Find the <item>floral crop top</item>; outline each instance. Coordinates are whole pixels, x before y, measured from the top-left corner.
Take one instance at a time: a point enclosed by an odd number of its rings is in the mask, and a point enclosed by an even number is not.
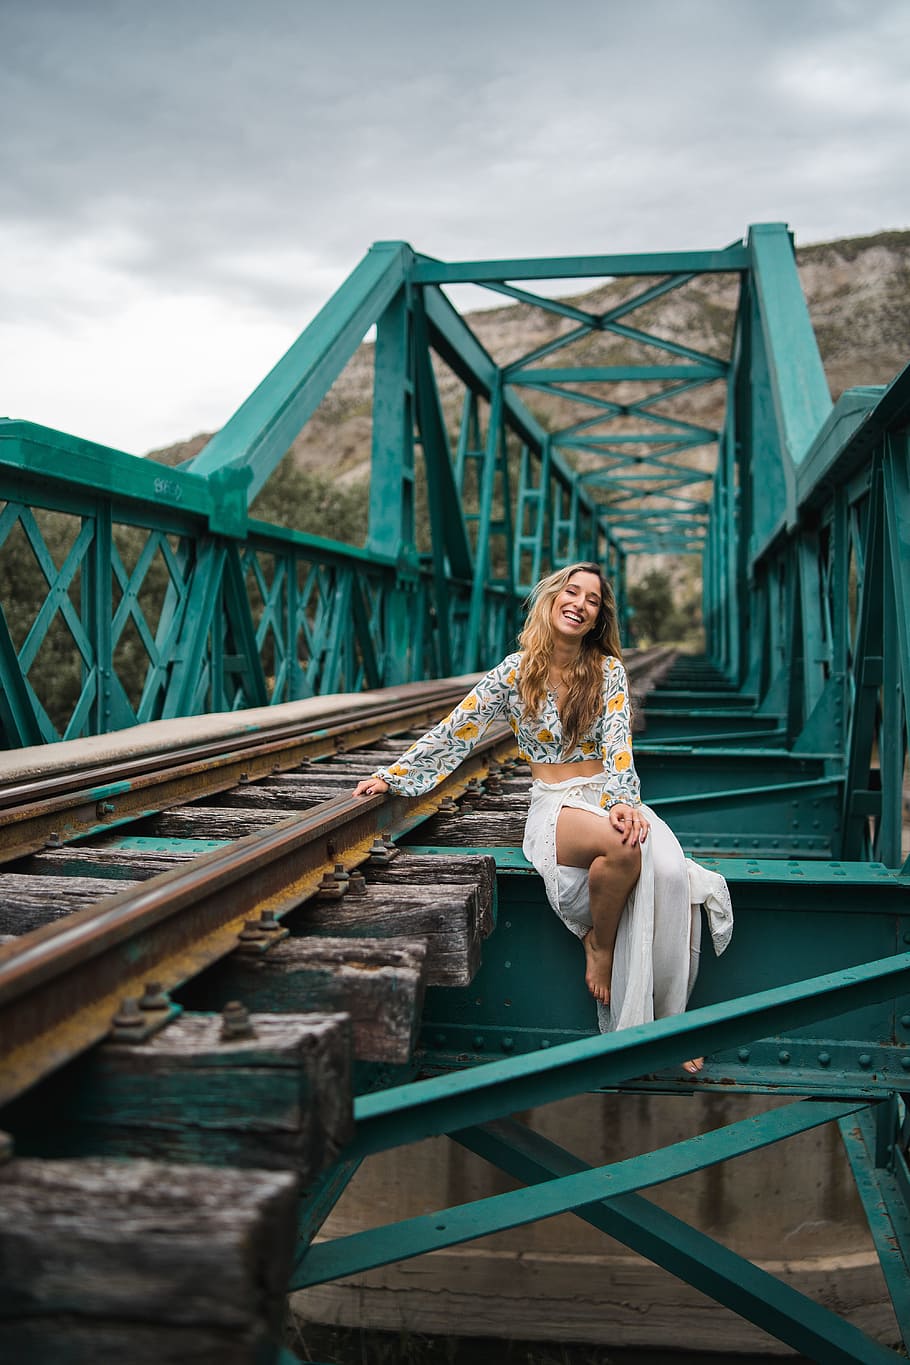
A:
[[[587,735],[583,736],[570,753],[562,754],[562,733],[555,695],[547,692],[539,718],[522,718],[523,704],[516,685],[522,656],[516,651],[487,673],[446,718],[413,743],[394,764],[373,774],[387,782],[391,790],[406,796],[417,796],[431,790],[463,761],[495,720],[507,721],[517,738],[520,758],[533,763],[579,762],[599,755],[603,759],[606,807],[620,801],[640,805],[640,785],[632,757],[628,687],[625,669],[619,660],[609,655],[604,661],[603,708]]]

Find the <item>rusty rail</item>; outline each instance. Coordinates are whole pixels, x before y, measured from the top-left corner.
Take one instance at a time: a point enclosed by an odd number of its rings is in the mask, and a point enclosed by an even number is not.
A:
[[[0,1105],[7,1102],[106,1035],[123,997],[138,996],[151,979],[170,992],[239,946],[241,933],[258,917],[254,931],[265,945],[281,917],[315,894],[324,875],[341,863],[348,872],[369,858],[378,838],[395,838],[423,820],[515,749],[512,731],[503,725],[490,732],[458,770],[425,797],[335,798],[161,874],[27,934],[0,949]],[[316,721],[238,745],[232,736],[227,753],[210,744],[186,746],[175,752],[106,766],[91,775],[103,781],[86,787],[84,772],[15,785],[16,803],[0,815],[0,844],[7,858],[41,848],[49,841],[48,824],[55,822],[53,844],[73,838],[236,785],[241,770],[251,778],[297,767],[302,760],[372,743],[392,726],[400,730],[426,721],[462,694],[463,681],[456,687],[435,685],[403,706],[380,705],[352,721],[328,725]],[[666,651],[651,650],[630,658],[628,673],[637,686],[670,665]],[[122,802],[115,810],[87,819],[84,808],[102,802],[101,790]]]

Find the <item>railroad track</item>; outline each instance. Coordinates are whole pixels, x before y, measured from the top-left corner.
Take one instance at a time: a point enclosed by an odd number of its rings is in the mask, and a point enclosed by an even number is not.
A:
[[[426,798],[351,798],[350,789],[465,694],[465,678],[357,697],[295,704],[253,717],[201,718],[187,744],[185,722],[148,726],[122,736],[9,756],[0,769],[0,934],[13,936],[0,947],[0,1152],[0,1359],[39,1361],[172,1360],[277,1360],[284,1289],[297,1230],[299,1192],[316,1188],[350,1141],[354,1092],[411,1076],[425,987],[468,984],[479,965],[481,940],[492,928],[494,862],[457,854],[458,843],[520,842],[522,776],[513,768],[514,738],[505,725],[491,732],[461,768]],[[641,696],[672,660],[668,651],[649,651],[629,659],[630,681]],[[429,840],[454,846],[444,862],[399,852],[395,841],[425,822]],[[474,839],[473,820],[499,824],[495,839]],[[188,1266],[198,1252],[211,1283]],[[471,811],[487,779],[483,812]],[[200,1286],[190,1309],[187,1276]]]

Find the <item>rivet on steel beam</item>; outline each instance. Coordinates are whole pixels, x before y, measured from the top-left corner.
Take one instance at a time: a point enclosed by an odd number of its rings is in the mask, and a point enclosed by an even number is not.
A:
[[[512,1037],[507,1036],[502,1039],[501,1044],[502,1050],[506,1052],[511,1052],[514,1048],[514,1041]]]
[[[743,1047],[738,1050],[738,1057],[741,1062],[745,1063],[749,1061],[751,1055],[749,1047]]]
[[[246,784],[250,782],[250,776],[248,772],[241,772],[238,780],[240,784]]]
[[[52,849],[61,847],[61,840],[58,832],[51,832],[45,841],[45,847]],[[908,937],[906,941],[910,941],[910,937]]]
[[[114,814],[115,810],[115,806],[113,802],[109,801],[99,801],[96,806],[96,813],[98,818],[102,818]]]
[[[540,1042],[540,1046],[542,1049],[546,1049],[550,1047],[550,1039],[542,1039]]]
[[[903,1056],[901,1059],[901,1065],[904,1070],[910,1071],[910,1056]]]
[[[902,1027],[906,1028],[910,1028],[910,1014],[905,1014],[901,1016],[900,1022]]]
[[[485,1045],[485,1041],[483,1035],[475,1035],[472,1039],[472,1045],[475,1050],[482,1050]]]
[[[221,1036],[223,1040],[244,1038],[255,1036],[248,1011],[245,1005],[238,1001],[231,1001],[226,1004],[222,1012],[222,1019]]]
[[[869,1069],[872,1064],[872,1057],[868,1054],[864,1053],[859,1055],[858,1060],[859,1066],[864,1069]]]
[[[828,1067],[831,1063],[831,1056],[827,1051],[823,1051],[818,1054],[818,1064],[824,1067]]]
[[[778,1054],[778,1059],[780,1064],[785,1065],[789,1064],[792,1055],[786,1050],[781,1050]]]
[[[146,1028],[146,1020],[139,1006],[139,1001],[137,997],[127,997],[122,1000],[119,1010],[113,1017],[111,1023],[111,1038],[115,1041],[130,1041],[142,1036]]]
[[[170,1008],[170,1001],[167,993],[163,991],[160,982],[153,981],[145,984],[143,993],[138,1002],[139,1009],[143,1011],[151,1011]]]
[[[355,870],[350,876],[348,882],[348,896],[365,896],[367,893],[367,882],[362,872]]]

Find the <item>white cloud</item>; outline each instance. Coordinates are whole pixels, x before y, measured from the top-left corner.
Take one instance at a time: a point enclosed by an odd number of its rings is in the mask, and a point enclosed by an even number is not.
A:
[[[720,246],[742,235],[750,222],[786,219],[802,242],[902,226],[910,219],[904,187],[910,92],[902,65],[910,36],[907,0],[685,0],[570,0],[558,9],[544,0],[525,0],[520,10],[465,0],[456,8],[429,0],[348,0],[331,8],[313,1],[161,0],[153,7],[131,0],[32,0],[28,6],[0,6],[0,38],[9,56],[0,101],[6,136],[0,148],[0,247],[6,265],[0,277],[0,407],[137,451],[222,424],[376,239],[405,238],[422,252],[456,259]]]

